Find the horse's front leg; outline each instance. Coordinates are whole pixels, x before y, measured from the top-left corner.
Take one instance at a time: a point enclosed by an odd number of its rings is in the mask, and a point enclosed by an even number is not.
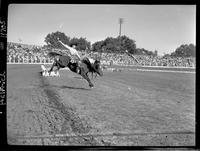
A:
[[[96,80],[97,74],[96,72],[94,77]]]
[[[89,78],[86,73],[81,73],[81,76],[88,81],[90,87],[94,87],[94,86]]]
[[[91,72],[92,78],[93,80],[93,72]]]
[[[48,72],[51,73],[53,70],[54,66],[56,66],[56,62],[54,62],[51,68]]]

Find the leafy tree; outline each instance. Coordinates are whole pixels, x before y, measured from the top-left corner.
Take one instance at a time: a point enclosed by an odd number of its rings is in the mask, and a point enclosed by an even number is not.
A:
[[[192,44],[186,45],[188,44],[182,44],[182,45],[178,47],[175,51],[176,52],[171,53],[171,56],[174,57],[195,57],[196,47]]]
[[[144,55],[157,56],[157,50],[153,51],[155,52],[147,50],[143,48],[137,48],[136,50],[136,54],[140,55]]]
[[[137,48],[136,50],[136,54],[141,55],[147,55],[148,50],[147,50],[143,48]]]
[[[46,47],[51,48],[57,48],[64,49],[64,48],[58,41],[58,37],[59,39],[59,40],[63,42],[65,44],[70,45],[68,46],[76,45],[76,49],[79,50],[83,50],[90,49],[91,45],[90,42],[87,41],[86,38],[75,38],[77,37],[72,38],[72,39],[64,34],[64,33],[58,31],[47,35],[45,38],[45,43],[47,44]]]
[[[161,58],[167,58],[171,57],[170,54],[166,54]]]
[[[137,50],[136,51],[136,46],[135,41],[124,35],[125,36],[118,37],[118,38],[120,42],[121,51],[123,52],[127,50],[128,52],[132,54],[136,54]]]
[[[98,41],[92,44],[92,51],[99,52],[101,52],[103,48],[103,43],[105,42],[102,41]]]
[[[66,36],[64,33],[57,31],[58,32],[54,32],[50,34],[48,34],[45,38],[45,40],[44,40],[48,47],[53,48],[63,48],[63,47],[58,41],[58,37],[64,44],[68,44],[69,46],[70,37]]]
[[[74,37],[74,38],[71,39],[69,43],[70,46],[76,45],[77,47],[79,39]]]
[[[81,38],[77,39],[79,38],[74,38],[70,40],[70,45],[76,44],[74,45],[76,45],[76,49],[81,51],[84,50],[90,49],[91,45],[90,42],[87,41],[86,38],[82,38],[81,36]]]
[[[119,50],[117,46],[118,44],[119,46],[118,42],[119,43],[116,38],[108,37],[104,40],[103,44],[104,50],[105,51],[109,53],[110,52],[117,52],[117,50]]]
[[[190,56],[195,57],[196,55],[196,46],[195,48],[194,44],[189,44],[187,51],[187,55]]]
[[[93,51],[101,51],[106,52],[110,53],[108,52],[122,53],[126,51],[126,50],[130,53],[135,53],[136,51],[136,46],[135,41],[131,39],[126,36],[123,36],[115,38],[111,37],[107,37],[105,40],[99,41],[97,42],[92,45],[93,49]]]

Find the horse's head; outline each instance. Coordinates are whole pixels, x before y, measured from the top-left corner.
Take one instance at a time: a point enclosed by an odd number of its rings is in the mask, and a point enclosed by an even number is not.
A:
[[[101,65],[100,60],[95,60],[94,64],[95,72],[101,76],[103,76],[103,73]]]

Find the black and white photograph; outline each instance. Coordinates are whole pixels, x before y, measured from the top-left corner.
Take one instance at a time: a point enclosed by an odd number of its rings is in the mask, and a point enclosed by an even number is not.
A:
[[[6,84],[6,99],[7,141],[8,145],[17,145],[30,146],[34,145],[45,146],[152,146],[160,147],[187,146],[195,146],[196,120],[195,115],[196,75],[196,5],[161,5],[91,4],[13,4],[8,4],[7,36],[6,83],[2,81],[0,89]]]

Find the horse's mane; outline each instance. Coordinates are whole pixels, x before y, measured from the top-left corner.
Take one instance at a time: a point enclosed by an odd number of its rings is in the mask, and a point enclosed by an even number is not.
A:
[[[51,57],[60,56],[64,56],[62,54],[55,52],[50,52],[47,54]]]

